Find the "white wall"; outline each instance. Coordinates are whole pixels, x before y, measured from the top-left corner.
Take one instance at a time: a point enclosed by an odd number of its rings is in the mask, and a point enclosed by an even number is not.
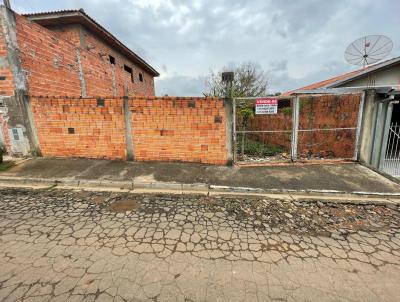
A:
[[[396,65],[391,67],[389,67],[384,69],[373,73],[343,84],[337,87],[347,87],[370,86],[389,86],[400,85],[400,63]]]

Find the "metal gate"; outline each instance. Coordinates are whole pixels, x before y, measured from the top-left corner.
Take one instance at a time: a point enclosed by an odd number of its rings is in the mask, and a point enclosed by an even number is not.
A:
[[[359,136],[363,103],[363,96],[359,93],[350,93],[346,94],[312,94],[292,96],[277,96],[238,98],[233,98],[233,111],[234,161],[239,164],[244,163],[248,164],[269,163],[334,159],[344,159],[353,160],[357,158]]]
[[[389,127],[388,137],[386,151],[384,159],[382,163],[381,169],[385,172],[393,176],[400,176],[400,124],[396,123],[392,123]]]

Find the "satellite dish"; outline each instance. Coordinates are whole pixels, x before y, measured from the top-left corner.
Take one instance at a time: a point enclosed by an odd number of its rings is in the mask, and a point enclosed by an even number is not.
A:
[[[347,62],[353,65],[362,66],[364,67],[368,65],[373,64],[378,62],[388,55],[391,51],[393,47],[393,43],[391,39],[383,35],[369,35],[358,39],[353,42],[347,47],[344,55]]]

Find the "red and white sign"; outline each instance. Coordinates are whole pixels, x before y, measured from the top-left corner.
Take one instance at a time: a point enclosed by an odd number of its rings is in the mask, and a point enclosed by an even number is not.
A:
[[[255,109],[256,109],[255,112],[257,114],[277,114],[278,106],[278,99],[276,98],[258,98],[257,100],[256,98]]]

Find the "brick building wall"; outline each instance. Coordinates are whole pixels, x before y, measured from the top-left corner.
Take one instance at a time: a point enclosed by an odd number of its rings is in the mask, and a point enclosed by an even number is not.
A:
[[[26,81],[30,94],[35,95],[51,95],[55,96],[68,95],[77,96],[81,95],[81,86],[79,76],[79,69],[76,56],[76,49],[73,44],[57,37],[54,33],[22,16],[16,14],[17,23],[16,24],[17,40],[20,51],[20,58],[23,69],[26,75]]]
[[[17,23],[16,27],[18,44],[19,44],[22,67],[25,72],[30,95],[67,96],[123,96],[126,92],[130,95],[154,95],[154,81],[153,76],[108,45],[99,38],[79,25],[53,28],[48,29],[34,22],[29,21],[26,17],[16,14]],[[124,64],[132,69],[132,79],[129,73],[124,70]],[[115,60],[115,64],[110,63],[110,54]],[[142,81],[138,78],[140,73]],[[80,58],[78,59],[78,48]]]
[[[174,161],[197,162],[213,164],[227,164],[225,117],[223,101],[215,99],[195,98],[163,98],[148,97],[137,99],[128,99],[134,155],[135,160],[142,161]],[[94,98],[77,99],[55,98],[44,98],[32,97],[32,106],[35,124],[38,131],[40,145],[43,156],[48,157],[76,157],[122,159],[127,159],[125,114],[122,98],[108,98],[99,101]]]
[[[123,55],[117,52],[95,36],[83,28],[81,28],[83,37],[81,47],[87,50],[84,55],[91,54],[93,58],[98,58],[99,62],[96,64],[99,66],[104,66],[104,70],[100,70],[111,77],[111,83],[115,80],[115,94],[120,96],[126,94],[132,96],[138,95],[141,96],[154,96],[155,92],[154,81],[154,77],[138,65],[129,60]],[[88,95],[94,95],[96,92],[97,79],[92,81],[91,77],[88,77]],[[132,77],[128,72],[124,70],[124,65],[132,69]],[[115,64],[110,64],[109,58],[110,54],[115,60]],[[96,66],[93,63],[87,66]],[[113,77],[113,69],[114,71],[114,80]],[[75,30],[79,30],[77,27]]]

